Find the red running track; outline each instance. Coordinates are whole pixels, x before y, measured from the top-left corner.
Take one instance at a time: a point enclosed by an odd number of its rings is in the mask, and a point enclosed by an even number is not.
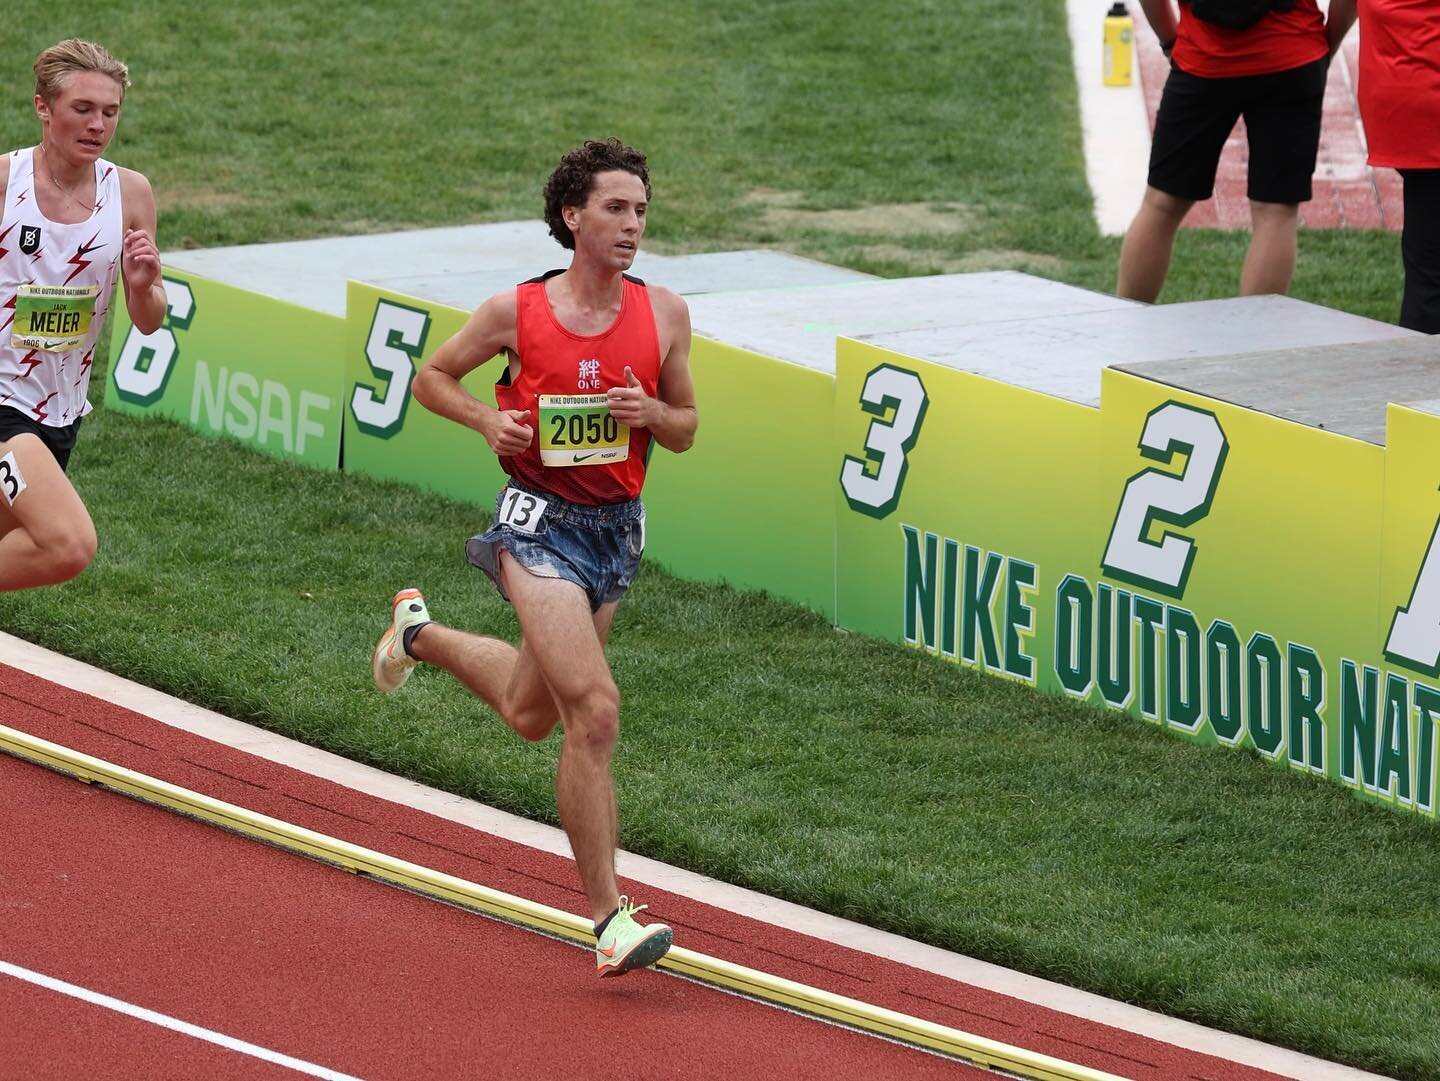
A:
[[[601,982],[586,951],[244,839],[0,755],[0,959],[306,1061],[369,1079],[430,1077],[699,1079],[992,1077],[996,1075],[651,971]],[[289,769],[0,665],[0,723],[226,801],[567,911],[584,911],[571,862]],[[688,948],[949,1026],[1142,1081],[1275,1081],[1276,1075],[1202,1055],[750,919],[647,886],[626,885]],[[141,1077],[294,1077],[295,1073],[0,975],[0,1078]],[[624,1052],[613,1045],[616,1031],[627,1033]]]
[[[275,849],[5,756],[0,762],[0,815],[9,826],[3,848],[7,913],[0,951],[9,962],[301,1060],[368,1079],[624,1077],[732,1078],[738,1076],[839,1078],[984,1076],[935,1056],[821,1023],[656,972],[600,982],[585,951]],[[0,999],[30,1021],[0,1039],[0,1073],[33,1080],[48,1076],[252,1078],[289,1075],[291,1071],[139,1022],[117,1029],[113,1010],[54,1001],[58,995],[0,975]],[[77,1048],[89,1064],[74,1070]]]

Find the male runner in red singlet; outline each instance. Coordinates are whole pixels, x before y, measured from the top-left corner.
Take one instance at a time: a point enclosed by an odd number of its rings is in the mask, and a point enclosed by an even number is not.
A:
[[[425,364],[412,383],[415,397],[424,407],[482,434],[512,480],[498,495],[492,528],[469,541],[466,553],[514,606],[523,632],[519,647],[431,622],[419,590],[402,590],[392,601],[392,622],[375,649],[371,669],[380,691],[395,691],[420,660],[445,668],[527,740],[543,740],[560,722],[564,735],[556,782],[558,808],[595,921],[597,970],[606,977],[658,962],[672,944],[670,927],[639,924],[616,882],[617,813],[610,765],[619,729],[619,694],[603,650],[621,597],[634,578],[644,545],[644,510],[639,498],[651,441],[679,453],[693,443],[698,420],[688,360],[691,333],[687,306],[677,294],[627,275],[644,231],[650,188],[644,154],[613,139],[587,142],[564,155],[545,188],[545,217],[555,238],[574,253],[570,266],[491,297]],[[470,395],[459,380],[502,351],[509,361],[497,384],[498,410]]]

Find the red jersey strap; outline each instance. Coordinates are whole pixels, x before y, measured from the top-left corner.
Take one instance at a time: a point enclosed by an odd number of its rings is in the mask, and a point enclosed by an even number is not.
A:
[[[623,274],[620,311],[612,325],[597,335],[580,335],[563,326],[550,303],[545,283],[561,271],[553,271],[517,286],[516,336],[519,373],[512,381],[508,367],[496,385],[497,404],[503,409],[529,410],[536,437],[521,455],[500,458],[503,469],[522,484],[585,506],[621,502],[640,496],[652,436],[647,429],[631,429],[613,419],[605,403],[608,389],[626,384],[625,369],[630,367],[647,395],[656,396],[661,359],[658,334],[647,286],[638,278]]]
[[[542,283],[565,272],[564,269],[552,269],[542,274],[527,280],[520,284],[527,285],[538,283]],[[622,279],[644,287],[646,284],[643,279],[633,275],[622,273]]]

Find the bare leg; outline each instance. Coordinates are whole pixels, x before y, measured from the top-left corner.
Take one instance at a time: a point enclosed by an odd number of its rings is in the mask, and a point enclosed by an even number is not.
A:
[[[596,923],[616,909],[619,898],[614,866],[618,834],[618,818],[610,765],[619,730],[619,695],[602,648],[617,605],[608,604],[592,616],[584,593],[572,583],[533,576],[522,570],[507,553],[501,556],[507,587],[521,622],[524,639],[559,711],[565,734],[556,780],[557,804]],[[529,667],[522,656],[516,668]]]
[[[1116,292],[1118,296],[1153,303],[1158,297],[1168,273],[1176,233],[1185,216],[1193,205],[1193,200],[1183,199],[1147,186],[1141,206],[1122,243],[1117,279]]]
[[[523,638],[518,649],[504,640],[463,631],[432,622],[418,631],[411,641],[411,652],[418,660],[444,669],[460,680],[472,694],[481,699],[524,739],[535,741],[546,739],[559,721],[560,713],[531,647]],[[616,605],[606,605],[591,620],[602,646],[607,641]],[[509,592],[513,576],[532,577],[506,556],[501,569]]]
[[[13,452],[15,468],[7,467],[0,481],[8,485],[0,497],[0,592],[59,583],[75,577],[89,565],[97,549],[97,537],[90,515],[48,448],[36,435],[22,434],[0,444],[0,459]],[[19,477],[26,485],[11,499],[10,493],[19,489]]]
[[[461,681],[472,694],[486,702],[510,727],[527,740],[545,739],[559,721],[559,713],[538,669],[523,642],[519,650],[502,640],[461,631],[432,622],[422,628],[412,640],[412,654],[421,661],[443,668]]]
[[[1240,295],[1286,294],[1295,270],[1297,253],[1298,205],[1251,201],[1252,239],[1242,270],[1240,281]]]

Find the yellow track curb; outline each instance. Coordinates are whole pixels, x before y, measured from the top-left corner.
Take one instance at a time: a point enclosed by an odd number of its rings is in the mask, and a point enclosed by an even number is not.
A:
[[[0,751],[78,778],[292,851],[526,927],[589,946],[595,942],[591,924],[585,919],[238,807],[0,725]],[[1120,1077],[841,996],[675,946],[657,966],[697,980],[874,1033],[1040,1081],[1126,1081]]]

